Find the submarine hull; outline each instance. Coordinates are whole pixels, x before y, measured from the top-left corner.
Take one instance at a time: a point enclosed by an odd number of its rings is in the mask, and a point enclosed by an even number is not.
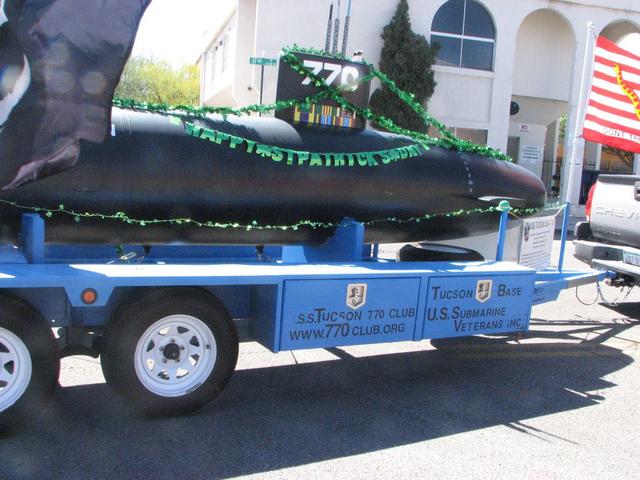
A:
[[[510,198],[516,207],[541,208],[546,200],[544,186],[534,174],[514,164],[482,156],[435,147],[424,149],[409,138],[368,129],[348,132],[295,127],[278,119],[249,117],[190,119],[113,109],[111,135],[102,143],[83,142],[76,167],[0,193],[1,200],[26,207],[55,210],[64,204],[64,210],[82,214],[80,219],[59,212],[47,219],[47,243],[160,244],[179,242],[198,244],[320,244],[329,237],[342,219],[349,218],[366,223],[366,242],[377,243],[453,239],[495,230],[499,216],[496,212],[455,215],[442,215],[452,212],[487,209],[503,198]],[[15,239],[20,218],[25,209],[5,205],[0,212],[4,238]],[[88,217],[84,213],[111,216],[119,212],[126,214],[124,219]],[[126,222],[126,218],[146,221],[144,225]],[[174,219],[191,219],[188,223],[165,222]],[[276,150],[260,150],[260,146],[277,146]],[[215,227],[196,225],[209,222],[221,224]]]

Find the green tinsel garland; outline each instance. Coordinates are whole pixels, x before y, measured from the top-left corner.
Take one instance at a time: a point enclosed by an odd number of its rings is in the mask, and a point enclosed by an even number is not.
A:
[[[167,225],[182,225],[187,224],[204,228],[218,228],[222,229],[237,228],[249,231],[254,230],[277,230],[284,231],[291,230],[296,231],[304,227],[309,227],[313,229],[337,228],[341,222],[323,222],[307,220],[303,220],[292,225],[260,225],[255,219],[246,225],[235,222],[222,223],[209,221],[205,222],[195,220],[187,217],[168,219],[138,219],[130,217],[124,212],[119,211],[112,214],[104,214],[92,212],[79,212],[67,208],[62,204],[53,209],[23,205],[16,202],[0,199],[0,203],[15,208],[31,212],[43,214],[48,218],[52,218],[55,214],[60,214],[73,217],[75,221],[79,222],[83,219],[116,220],[124,223],[143,227],[162,224]],[[493,213],[501,211],[499,207],[494,206],[483,209],[479,208],[468,210],[459,210],[443,213],[427,214],[405,218],[390,217],[361,222],[365,227],[379,223],[390,222],[398,224],[416,223],[442,217],[453,218],[468,215]],[[516,218],[522,215],[537,213],[544,209],[528,208],[529,209],[511,209],[510,214]],[[545,209],[556,209],[564,206],[556,205],[551,205],[544,208]]]
[[[337,88],[327,85],[325,81],[302,64],[296,53],[303,53],[327,56],[339,59],[350,60],[339,54],[333,54],[313,49],[303,48],[294,44],[292,47],[285,47],[282,51],[281,59],[300,75],[310,78],[312,82],[319,90],[316,94],[309,96],[302,100],[291,99],[266,105],[252,105],[238,108],[224,107],[195,107],[187,105],[173,105],[139,102],[129,99],[114,98],[114,106],[127,109],[164,114],[183,114],[194,117],[205,117],[210,114],[233,115],[237,116],[249,113],[266,113],[294,107],[306,108],[322,99],[331,99],[343,108],[351,110],[369,120],[374,121],[384,129],[394,133],[411,137],[425,147],[436,146],[480,155],[511,162],[511,158],[500,151],[487,146],[479,145],[458,138],[449,131],[446,126],[431,116],[415,99],[413,95],[398,88],[394,82],[368,62],[360,62],[372,68],[372,74],[358,80],[363,83],[376,77],[395,94],[413,108],[423,119],[426,125],[435,126],[443,138],[437,138],[418,132],[399,127],[390,119],[376,114],[370,109],[363,109],[348,102]]]
[[[304,105],[309,105],[327,97],[326,93],[322,91],[307,97],[303,101],[295,100],[278,101],[272,104],[262,105],[251,105],[239,108],[225,107],[195,107],[191,105],[172,105],[160,103],[141,102],[131,99],[113,98],[113,104],[115,107],[137,111],[172,115],[183,114],[190,117],[206,117],[211,114],[219,114],[225,116],[233,115],[240,116],[249,113],[267,113],[297,106]]]
[[[316,55],[324,55],[324,52],[312,49],[306,49],[295,45],[283,49],[281,57],[293,70],[303,76],[309,77],[314,85],[322,91],[327,92],[327,96],[344,108],[350,109],[370,120],[374,121],[383,128],[391,132],[411,137],[425,146],[430,145],[435,145],[450,149],[472,153],[511,162],[511,158],[498,150],[487,146],[478,145],[458,138],[449,131],[446,126],[428,114],[420,103],[415,101],[414,95],[399,89],[394,82],[368,62],[360,62],[372,68],[372,75],[377,78],[395,94],[412,108],[422,118],[426,125],[436,127],[442,136],[439,140],[422,133],[402,128],[386,117],[377,115],[369,109],[362,109],[352,104],[345,99],[337,88],[329,86],[320,76],[316,75],[301,62],[296,53],[306,53]],[[342,56],[333,54],[334,58],[350,60]],[[359,81],[369,81],[371,77],[365,77]]]

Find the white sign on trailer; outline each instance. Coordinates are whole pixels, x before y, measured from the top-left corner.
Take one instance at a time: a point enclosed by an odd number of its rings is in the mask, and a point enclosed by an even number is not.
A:
[[[552,248],[555,228],[555,216],[550,216],[546,217],[537,217],[523,220],[523,229],[519,259],[518,264],[540,270],[546,268],[550,265]]]

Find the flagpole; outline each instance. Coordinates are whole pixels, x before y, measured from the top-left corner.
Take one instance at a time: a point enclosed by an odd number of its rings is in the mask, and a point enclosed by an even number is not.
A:
[[[573,184],[576,167],[578,136],[583,125],[587,107],[585,100],[585,80],[588,63],[592,49],[592,42],[595,26],[595,22],[588,22],[587,25],[585,48],[579,94],[577,117],[575,123],[569,167],[569,174],[565,197],[565,208],[562,227],[558,271],[563,272],[564,254],[567,236],[568,219],[571,214],[571,196],[573,189]]]
[[[578,104],[578,112],[574,128],[570,161],[569,166],[569,173],[568,184],[566,190],[565,201],[568,210],[570,208],[571,196],[573,189],[573,179],[575,175],[577,156],[577,144],[579,135],[584,122],[584,118],[586,114],[587,107],[585,99],[587,88],[585,88],[585,81],[587,74],[588,63],[592,50],[592,41],[594,38],[593,33],[595,29],[595,22],[587,22],[587,29],[585,47],[581,80],[580,85]]]

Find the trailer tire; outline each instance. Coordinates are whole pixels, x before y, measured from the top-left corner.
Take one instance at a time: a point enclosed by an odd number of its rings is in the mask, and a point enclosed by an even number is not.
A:
[[[148,418],[179,416],[193,413],[201,409],[221,393],[234,371],[238,354],[238,335],[231,317],[217,298],[202,290],[194,288],[169,288],[151,291],[126,304],[117,314],[107,329],[102,360],[102,367],[108,385],[138,413]]]
[[[461,247],[430,243],[414,243],[412,244],[406,244],[397,251],[396,260],[400,262],[424,262],[447,261],[483,261],[484,257],[479,253],[473,250]]]
[[[50,327],[41,315],[32,307],[18,298],[2,294],[0,298],[0,433],[6,432],[22,423],[28,418],[40,414],[57,385],[60,368],[60,358],[57,344]]]

